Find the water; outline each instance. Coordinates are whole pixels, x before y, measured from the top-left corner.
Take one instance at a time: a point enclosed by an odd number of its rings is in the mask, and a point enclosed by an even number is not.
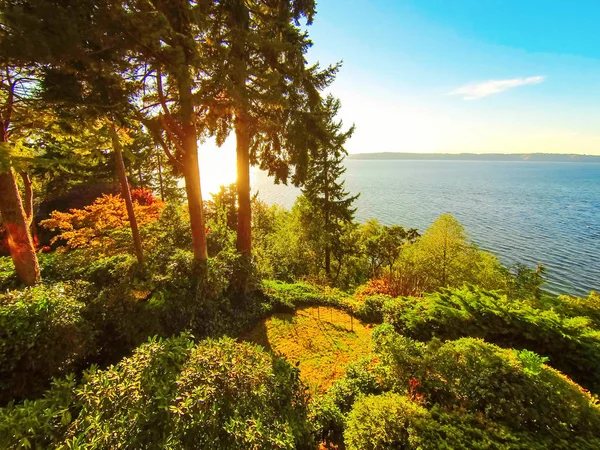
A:
[[[425,230],[441,213],[450,212],[464,225],[470,238],[479,246],[496,254],[504,264],[525,263],[533,267],[540,261],[546,266],[548,279],[547,289],[552,292],[585,295],[592,290],[600,291],[600,164],[523,162],[367,160],[346,160],[346,188],[353,193],[360,192],[362,196],[356,201],[357,210],[356,219],[361,222],[373,217],[388,225],[395,224]],[[291,187],[277,186],[264,173],[256,173],[254,187],[264,201],[291,207],[299,191]]]

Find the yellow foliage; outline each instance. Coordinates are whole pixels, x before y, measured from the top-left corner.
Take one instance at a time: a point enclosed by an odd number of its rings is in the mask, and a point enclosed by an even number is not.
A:
[[[68,249],[81,248],[98,248],[103,247],[108,248],[114,245],[114,239],[111,235],[111,232],[130,226],[125,201],[120,195],[107,194],[96,199],[93,204],[87,206],[82,209],[72,209],[68,212],[55,211],[51,213],[50,218],[39,223],[45,228],[62,232],[51,240],[52,244],[58,240],[64,240]],[[154,199],[144,205],[134,201],[133,206],[138,226],[142,226],[158,219],[164,207],[164,202]]]
[[[370,354],[371,350],[371,327],[337,309],[328,307],[304,307],[297,310],[294,314],[284,313],[276,314],[260,323],[257,327],[244,336],[245,340],[253,342],[284,356],[292,364],[298,363],[301,378],[308,387],[312,395],[326,392],[335,380],[344,375],[350,363]]]

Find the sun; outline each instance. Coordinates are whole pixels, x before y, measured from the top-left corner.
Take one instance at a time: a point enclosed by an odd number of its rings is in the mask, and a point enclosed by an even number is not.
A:
[[[199,145],[199,153],[200,175],[202,192],[206,198],[210,198],[210,194],[217,193],[222,185],[229,185],[235,182],[237,177],[236,168],[235,142],[231,143],[228,139],[220,149],[212,142],[203,143]]]

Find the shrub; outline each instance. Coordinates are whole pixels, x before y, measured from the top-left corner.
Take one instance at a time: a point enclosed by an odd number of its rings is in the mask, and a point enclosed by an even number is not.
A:
[[[584,316],[590,318],[596,328],[600,328],[600,294],[592,291],[588,296],[583,298],[565,295],[558,297],[557,301],[554,302],[550,305],[560,312],[568,316],[576,317],[577,316]]]
[[[5,410],[2,414],[13,423],[12,436],[8,448],[16,448],[27,440],[33,445],[77,443],[77,447],[106,448],[203,448],[226,449],[238,448],[273,449],[312,448],[312,439],[308,428],[305,391],[299,382],[298,371],[282,360],[246,343],[237,343],[231,339],[207,340],[195,346],[187,335],[162,341],[154,339],[137,349],[132,356],[103,371],[89,370],[71,400],[65,395],[60,397],[54,392],[45,399]],[[40,421],[47,420],[47,425],[27,428],[34,414],[40,414]],[[64,418],[62,427],[53,428],[59,410]],[[49,406],[50,399],[56,398],[56,402]],[[70,401],[68,408],[64,408],[65,401]],[[42,409],[40,402],[46,407],[47,414]]]
[[[383,307],[385,320],[393,325],[397,331],[413,338],[425,341],[437,336],[443,339],[454,339],[465,336],[479,337],[507,348],[527,349],[549,358],[549,364],[573,377],[576,381],[595,392],[600,392],[600,332],[592,327],[593,323],[590,319],[583,317],[571,317],[563,315],[552,309],[545,310],[536,308],[525,302],[508,300],[506,296],[472,287],[465,287],[461,289],[448,290],[428,295],[422,298],[405,297],[387,301]]]
[[[82,209],[72,209],[68,212],[53,211],[49,218],[40,222],[40,226],[55,231],[60,229],[60,234],[54,237],[51,242],[64,241],[68,248],[95,248],[102,253],[115,252],[121,247],[111,235],[111,232],[127,227],[129,223],[125,202],[120,195],[105,194],[96,199],[93,204],[86,206]],[[164,202],[155,199],[146,192],[138,192],[140,196],[133,196],[133,206],[138,225],[142,226],[150,222],[156,221],[164,207]]]
[[[396,334],[387,327],[374,331],[375,346],[380,362],[375,372],[385,389],[407,394],[421,399],[428,404],[484,415],[487,419],[504,425],[514,430],[538,434],[558,440],[563,439],[568,440],[571,435],[593,436],[593,430],[600,426],[600,410],[594,399],[578,385],[548,366],[535,354],[509,349],[503,349],[478,339],[466,338],[443,343],[434,340],[428,346]]]
[[[93,338],[90,324],[83,318],[84,303],[78,299],[78,291],[83,287],[79,284],[58,283],[50,286],[42,285],[18,291],[12,291],[0,295],[0,403],[4,404],[12,399],[18,399],[39,394],[42,390],[48,386],[51,378],[64,374],[78,366],[90,352],[93,347]]]
[[[14,289],[18,285],[18,281],[12,260],[10,257],[0,257],[0,292],[5,292],[10,289]]]
[[[427,411],[424,407],[401,395],[389,392],[381,395],[363,397],[357,401],[348,416],[344,439],[348,450],[375,450],[393,448],[417,448],[414,441],[416,432],[414,423],[427,416]]]
[[[595,398],[566,377],[544,364],[544,359],[532,352],[503,349],[478,339],[466,338],[444,343],[433,339],[428,345],[397,334],[390,324],[382,324],[372,331],[375,353],[371,359],[361,361],[356,370],[349,370],[344,377],[336,382],[325,396],[314,400],[311,408],[316,435],[321,441],[343,446],[342,434],[347,448],[468,449],[596,449],[600,444],[596,431],[600,425],[600,409]]]

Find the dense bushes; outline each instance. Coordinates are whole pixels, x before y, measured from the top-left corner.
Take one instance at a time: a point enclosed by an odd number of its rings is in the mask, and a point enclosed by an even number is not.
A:
[[[553,309],[539,309],[525,302],[508,300],[506,296],[472,287],[467,287],[457,290],[447,290],[420,298],[400,298],[387,301],[384,307],[385,320],[393,325],[399,333],[424,341],[437,337],[444,339],[454,339],[465,336],[479,337],[507,348],[527,349],[548,357],[550,365],[573,377],[576,381],[594,392],[600,392],[600,333],[589,318],[564,315]],[[564,312],[574,312],[565,304]],[[576,313],[587,313],[581,307]]]
[[[561,374],[543,364],[543,359],[531,352],[502,349],[477,339],[465,338],[444,343],[435,340],[426,345],[397,334],[388,323],[373,330],[376,354],[371,361],[358,363],[359,370],[350,370],[344,379],[337,382],[325,398],[316,402],[327,407],[313,408],[316,423],[321,424],[320,435],[340,444],[340,429],[344,429],[344,437],[348,448],[559,448],[594,449],[600,444],[596,431],[600,425],[600,408],[591,396]]]
[[[348,450],[374,450],[392,448],[411,448],[416,447],[415,437],[415,422],[426,416],[427,410],[422,406],[399,394],[389,392],[381,395],[363,397],[358,400],[348,416],[348,424],[343,437]]]
[[[297,369],[249,344],[239,344],[230,339],[204,341],[197,346],[186,336],[160,341],[154,340],[142,346],[130,357],[104,371],[89,370],[78,388],[71,385],[57,385],[45,399],[7,408],[0,413],[0,435],[6,439],[0,446],[8,448],[17,448],[27,442],[37,448],[51,447],[68,448],[75,443],[80,447],[105,448],[205,448],[224,449],[241,448],[272,449],[311,448],[312,441],[306,415],[306,394],[298,379]],[[36,424],[33,417],[41,419]]]
[[[393,299],[387,296],[351,296],[335,289],[319,287],[308,283],[287,284],[275,281],[264,281],[264,290],[278,308],[291,308],[305,304],[336,306],[367,322],[378,323],[382,321],[392,324],[399,333],[425,342],[435,337],[443,339],[455,339],[468,336],[479,337],[506,348],[527,349],[549,358],[550,365],[574,378],[577,382],[596,393],[600,392],[600,333],[593,320],[585,316],[574,316],[571,314],[586,314],[594,318],[598,308],[593,301],[587,306],[584,301],[568,297],[564,303],[559,298],[549,305],[539,301],[535,306],[526,301],[509,300],[507,296],[470,286],[459,289],[450,289],[420,297],[401,297]]]
[[[46,276],[46,284],[34,288],[0,294],[0,375],[0,401],[4,404],[12,399],[33,398],[39,395],[49,384],[52,377],[80,370],[92,362],[104,366],[115,363],[153,335],[169,337],[189,328],[199,337],[239,333],[270,311],[270,305],[258,294],[250,292],[241,302],[232,302],[228,292],[235,259],[223,254],[208,261],[204,269],[197,266],[190,252],[175,248],[165,255],[156,256],[153,261],[162,268],[146,267],[143,271],[131,255],[121,254],[87,260],[83,251],[57,252],[47,255],[52,274],[58,279],[79,279],[74,282],[52,282]]]
[[[40,286],[26,289],[22,291],[11,291],[0,295],[0,403],[4,404],[13,399],[20,399],[27,395],[38,395],[47,387],[51,377],[62,375],[78,367],[93,348],[93,330],[83,316],[85,305],[80,297],[82,285],[59,283],[52,286]]]

